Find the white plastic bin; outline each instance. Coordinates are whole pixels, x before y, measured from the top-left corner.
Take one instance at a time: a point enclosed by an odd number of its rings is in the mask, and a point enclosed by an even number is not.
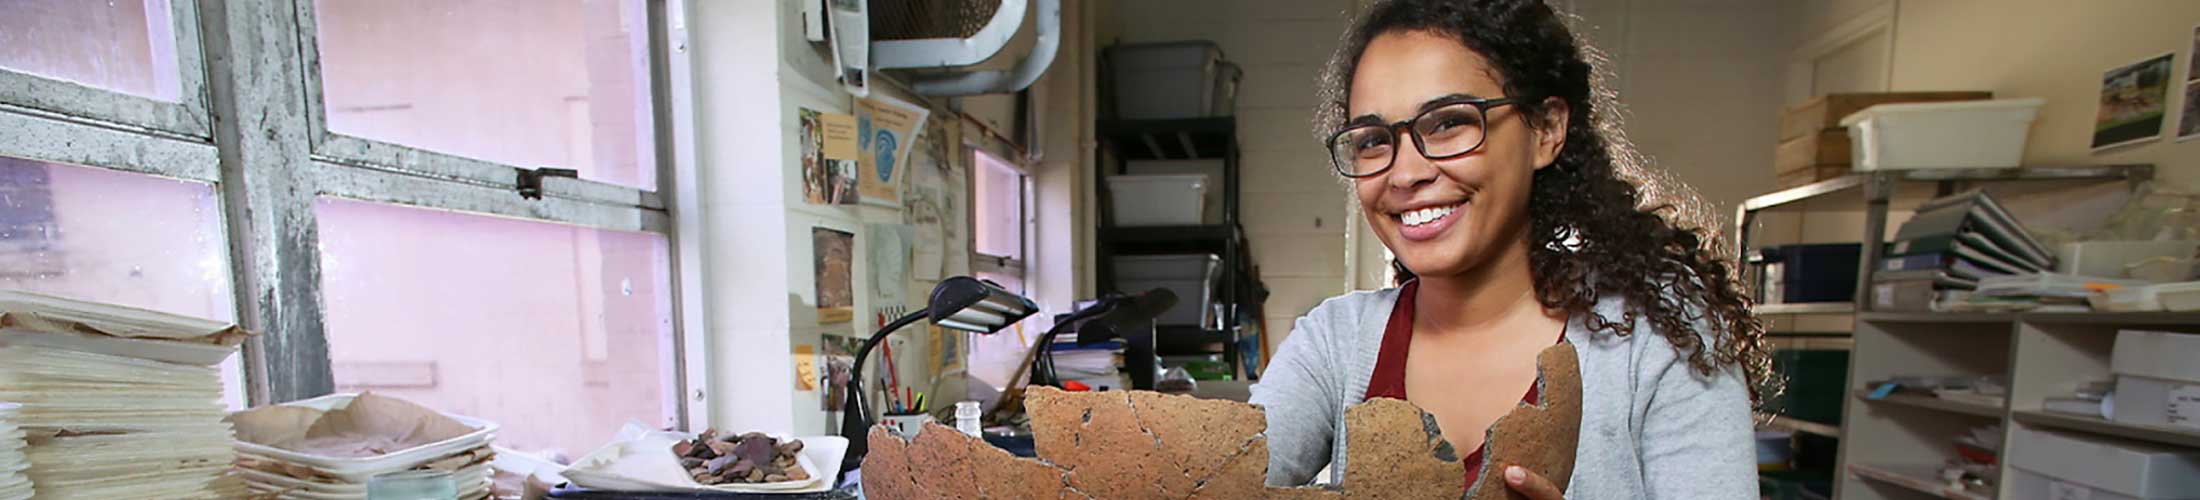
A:
[[[1120,256],[1113,258],[1113,271],[1117,288],[1126,293],[1140,293],[1156,288],[1167,288],[1178,297],[1178,303],[1156,319],[1155,325],[1186,326],[1204,326],[1212,323],[1212,317],[1215,283],[1219,276],[1220,258],[1211,254],[1179,254],[1171,255]]]
[[[1108,177],[1108,183],[1112,198],[1114,225],[1124,227],[1199,225],[1204,223],[1205,208],[1208,198],[1208,176],[1197,174],[1178,175],[1127,175]]]
[[[1234,110],[1235,86],[1240,74],[1236,67],[1223,62],[1221,49],[1211,40],[1131,44],[1110,47],[1106,50],[1117,115],[1123,119],[1177,119],[1230,115]]]
[[[1852,166],[1857,171],[1915,169],[1973,168],[2013,168],[2021,165],[2030,126],[2046,100],[2037,98],[2019,99],[1874,105],[1841,119],[1852,140]]]

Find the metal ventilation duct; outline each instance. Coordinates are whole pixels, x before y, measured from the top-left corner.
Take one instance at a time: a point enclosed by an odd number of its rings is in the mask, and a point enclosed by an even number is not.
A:
[[[869,21],[874,39],[870,43],[870,61],[874,69],[953,68],[972,66],[998,55],[1021,26],[1029,8],[1036,4],[1035,43],[1032,52],[1008,71],[959,71],[911,76],[911,87],[919,94],[930,96],[959,96],[1016,92],[1028,87],[1050,66],[1060,42],[1060,0],[891,0],[872,4]]]

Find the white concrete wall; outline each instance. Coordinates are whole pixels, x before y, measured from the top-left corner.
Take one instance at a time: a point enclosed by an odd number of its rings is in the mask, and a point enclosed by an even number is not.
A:
[[[2178,112],[2185,104],[2182,88],[2193,53],[2195,24],[2200,24],[2200,2],[2177,0],[2140,0],[2078,6],[2049,0],[1944,0],[1898,2],[1891,86],[1892,91],[1954,88],[1991,90],[2001,97],[2043,97],[2049,101],[2032,130],[2024,161],[2031,164],[2154,163],[2164,183],[2188,189],[2200,186],[2200,142],[2173,142]],[[2096,154],[2089,147],[2103,72],[2172,51],[2174,84],[2166,105],[2171,114],[2164,126],[2171,129],[2158,141]]]

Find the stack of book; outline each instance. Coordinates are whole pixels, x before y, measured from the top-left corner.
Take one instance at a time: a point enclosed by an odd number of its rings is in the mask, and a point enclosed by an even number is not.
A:
[[[2054,254],[2035,239],[1993,197],[1983,190],[1974,190],[1932,200],[1919,207],[1914,217],[1900,227],[1893,241],[1887,245],[1873,279],[1874,307],[1881,310],[1947,310],[1949,304],[1966,301],[1984,278],[2042,273],[2055,267]]]

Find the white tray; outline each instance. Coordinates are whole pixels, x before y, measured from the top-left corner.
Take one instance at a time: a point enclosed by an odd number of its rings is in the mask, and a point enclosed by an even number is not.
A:
[[[360,478],[360,482],[377,474],[407,470],[422,464],[469,450],[489,445],[499,427],[497,423],[463,416],[444,414],[449,417],[477,430],[468,434],[438,442],[370,458],[350,458],[328,457],[295,452],[243,441],[235,441],[239,452],[283,462],[311,467],[318,470],[347,478]],[[346,407],[358,394],[333,394],[328,396],[281,404],[285,406],[303,407],[329,411]]]
[[[279,493],[279,498],[299,498],[299,500],[365,500],[368,491],[366,485],[356,485],[356,491],[333,491],[311,487],[297,487],[294,482],[279,482],[267,478],[289,479],[262,471],[253,471],[244,468],[245,485],[258,493]],[[458,480],[458,498],[475,498],[486,495],[491,487],[495,487],[495,477],[483,474],[478,478],[469,478],[469,476],[453,476],[453,480]]]
[[[367,493],[367,483],[329,483],[305,480],[254,469],[241,468],[237,471],[244,476],[249,484],[262,488],[314,496],[326,496],[334,498],[364,498]],[[461,493],[490,484],[493,476],[489,467],[485,464],[461,469],[452,473],[454,481],[462,485]]]

